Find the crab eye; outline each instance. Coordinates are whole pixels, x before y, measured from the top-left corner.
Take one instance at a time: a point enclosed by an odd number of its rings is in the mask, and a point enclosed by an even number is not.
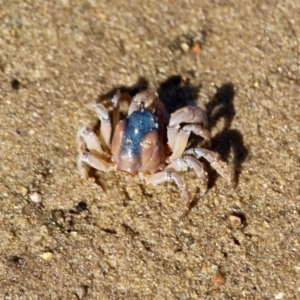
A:
[[[140,111],[144,111],[145,109],[145,102],[141,102],[140,105]]]
[[[153,123],[155,129],[156,127],[156,130],[159,126],[158,121],[158,117],[156,115],[152,115],[152,118],[151,119]]]

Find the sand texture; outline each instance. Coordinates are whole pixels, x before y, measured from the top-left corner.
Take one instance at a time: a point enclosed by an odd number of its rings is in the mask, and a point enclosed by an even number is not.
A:
[[[0,299],[7,299],[223,299],[300,299],[300,18],[300,0],[272,1],[189,0],[183,1],[134,0],[130,1],[69,1],[0,1],[0,237]],[[170,111],[187,104],[196,104],[206,109],[213,137],[211,148],[221,160],[227,163],[232,183],[228,183],[205,163],[209,177],[207,194],[200,198],[199,181],[192,170],[182,173],[193,199],[193,205],[186,218],[180,219],[184,205],[178,188],[171,182],[154,187],[123,172],[95,172],[96,179],[105,191],[81,179],[76,166],[77,149],[76,134],[80,126],[96,127],[98,117],[84,106],[93,100],[107,104],[117,89],[134,94],[145,89],[157,91]],[[192,142],[202,144],[200,137]]]

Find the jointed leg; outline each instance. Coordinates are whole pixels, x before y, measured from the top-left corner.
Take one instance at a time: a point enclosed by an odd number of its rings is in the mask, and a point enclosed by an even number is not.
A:
[[[193,133],[204,138],[209,143],[211,139],[211,135],[209,131],[202,126],[200,125],[196,125],[188,124],[190,125],[185,125],[181,130],[179,126],[168,128],[168,136],[169,144],[172,150],[172,154],[170,158],[170,160],[176,159],[177,157],[181,156],[185,149],[187,145],[187,143],[191,133]]]
[[[207,185],[207,174],[204,169],[202,163],[196,158],[189,155],[187,155],[178,158],[170,163],[167,167],[167,169],[174,170],[178,172],[184,171],[189,168],[192,168],[201,182],[204,187],[205,185],[205,190],[200,195],[204,195],[206,191]]]
[[[130,101],[131,103],[131,98],[129,94],[127,93],[121,93],[119,90],[114,96],[111,101],[112,101],[114,109],[113,108],[113,112],[112,125],[113,131],[118,123],[119,123],[120,119],[120,102],[123,101],[127,101],[129,105]]]
[[[185,151],[183,155],[190,155],[200,158],[202,157],[207,160],[214,169],[229,183],[231,182],[230,177],[226,168],[226,164],[218,160],[213,152],[203,148],[195,148]]]
[[[101,144],[106,151],[110,149],[110,143],[112,128],[110,118],[107,109],[100,103],[90,103],[86,106],[90,109],[96,112],[97,113],[101,123],[100,128],[100,138]]]
[[[107,154],[103,152],[99,139],[93,131],[86,128],[87,127],[82,127],[77,134],[77,139],[78,149],[80,153],[77,159],[77,165],[80,173],[83,178],[87,180],[88,178],[88,166],[89,166],[102,171],[109,171],[112,169],[112,165],[105,160],[105,157],[107,157]],[[87,148],[90,152],[86,152]]]
[[[181,155],[186,147],[191,132],[202,137],[207,141],[210,142],[211,136],[210,132],[206,129],[207,125],[207,118],[206,114],[200,107],[186,106],[176,111],[172,114],[169,122],[168,131],[168,143],[173,153],[169,160],[173,160]],[[180,123],[189,123],[181,128]]]
[[[102,159],[95,156],[89,152],[85,152],[81,154],[79,154],[77,161],[77,166],[82,177],[87,180],[88,178],[88,166],[89,166],[95,169],[106,172],[113,170],[113,166],[109,163]]]
[[[114,96],[111,101],[112,101],[113,105],[113,111],[112,126],[112,130],[115,130],[115,128],[118,123],[120,119],[119,104],[121,96],[121,94],[119,90]]]
[[[166,169],[158,173],[149,175],[145,177],[146,183],[155,185],[163,183],[169,181],[174,181],[178,187],[181,191],[182,197],[185,202],[187,206],[189,205],[190,197],[188,192],[186,188],[186,185],[182,178],[176,173]]]
[[[77,138],[78,150],[79,152],[83,152],[87,149],[88,149],[92,152],[91,153],[95,152],[100,154],[104,154],[104,152],[101,146],[99,139],[93,131],[83,126],[84,127],[81,127],[77,134]]]
[[[152,92],[146,91],[144,91],[139,93],[134,97],[133,98],[128,111],[128,115],[137,110],[140,110],[142,104],[144,104],[145,108],[149,108],[151,106],[154,108],[161,110],[163,110],[164,106],[160,100],[159,99],[157,94]]]
[[[145,103],[147,99],[148,93],[149,92],[140,92],[142,93],[138,93],[135,97],[134,96],[131,103],[130,104],[128,111],[128,116],[134,112],[135,111],[140,110],[142,103]]]
[[[169,122],[169,126],[172,127],[179,125],[181,123],[195,123],[203,125],[205,127],[207,127],[208,123],[206,114],[204,110],[197,106],[187,106],[177,110],[177,111],[171,114],[171,117]]]

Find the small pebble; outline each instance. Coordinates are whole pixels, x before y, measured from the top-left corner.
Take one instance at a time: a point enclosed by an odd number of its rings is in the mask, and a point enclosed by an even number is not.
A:
[[[199,43],[195,43],[192,48],[192,51],[195,53],[200,53],[201,51],[201,45]]]
[[[235,229],[237,229],[241,227],[242,223],[241,218],[235,215],[230,215],[229,218],[230,223],[232,228]]]
[[[78,299],[82,299],[86,297],[88,292],[88,286],[86,285],[82,285],[78,287],[74,290],[76,290],[76,294],[78,295],[77,299],[80,298]]]
[[[42,259],[46,260],[47,261],[51,260],[53,256],[53,253],[49,251],[47,252],[45,252],[41,255]]]
[[[218,287],[222,285],[226,282],[226,279],[224,275],[220,273],[217,273],[212,280],[212,282],[214,287]]]
[[[20,188],[20,192],[22,196],[26,196],[28,193],[28,189],[26,187],[22,186]]]
[[[38,193],[38,192],[34,192],[29,195],[30,200],[34,203],[40,203],[42,202],[42,198],[41,194]]]
[[[258,81],[255,81],[253,85],[255,88],[259,88],[259,86],[260,86]]]
[[[186,43],[181,43],[180,46],[182,51],[185,52],[189,51],[189,47],[190,48],[188,44]]]
[[[164,68],[160,67],[158,67],[158,72],[162,74],[164,74],[166,72]]]
[[[275,294],[275,299],[278,300],[283,299],[284,295],[285,294],[281,292],[279,293],[276,295]]]
[[[96,182],[96,178],[94,177],[89,177],[88,180],[90,183],[95,183]]]

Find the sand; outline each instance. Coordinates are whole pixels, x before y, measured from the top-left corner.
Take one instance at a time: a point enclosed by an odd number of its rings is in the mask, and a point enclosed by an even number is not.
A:
[[[0,299],[300,299],[300,162],[299,158],[300,140],[300,4],[298,0],[280,1],[137,1],[12,1],[1,1],[0,18],[0,149],[1,162],[0,175],[0,248]],[[82,125],[95,126],[98,118],[84,106],[92,100],[107,103],[117,88],[134,94],[145,89],[157,91],[170,109],[179,107],[183,103],[196,103],[207,111],[213,138],[212,150],[227,164],[233,183],[229,184],[206,164],[209,177],[209,188],[206,195],[199,198],[198,181],[193,171],[184,172],[183,176],[193,197],[193,206],[185,218],[179,219],[184,205],[177,187],[172,182],[157,186],[147,186],[138,178],[119,172],[95,174],[104,190],[80,179],[76,164],[76,132]]]

